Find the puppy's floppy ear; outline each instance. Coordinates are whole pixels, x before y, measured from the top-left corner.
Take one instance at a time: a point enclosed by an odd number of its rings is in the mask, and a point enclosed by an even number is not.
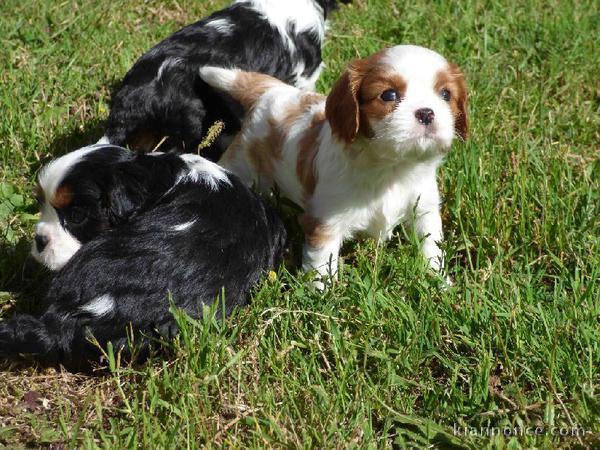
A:
[[[111,181],[110,187],[105,194],[103,201],[104,207],[106,211],[107,217],[111,227],[118,226],[128,220],[131,216],[141,205],[142,200],[140,196],[141,187],[133,180],[122,179],[117,172],[113,177]]]
[[[467,139],[469,126],[468,121],[468,95],[464,76],[459,67],[455,64],[450,64],[450,72],[457,87],[457,94],[455,98],[457,109],[455,116],[455,130],[457,135],[464,141]]]
[[[327,98],[325,111],[327,119],[332,129],[333,134],[348,143],[352,143],[355,139],[360,127],[360,105],[359,92],[362,81],[371,66],[370,61],[372,57],[368,58],[354,60],[347,69],[336,82]]]

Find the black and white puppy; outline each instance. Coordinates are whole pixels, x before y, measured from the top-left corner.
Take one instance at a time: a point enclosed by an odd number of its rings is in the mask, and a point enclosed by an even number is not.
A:
[[[140,209],[154,203],[170,190],[181,176],[189,171],[210,170],[216,180],[223,171],[201,158],[192,155],[178,156],[158,153],[139,155],[117,146],[107,145],[92,145],[67,154],[54,160],[44,167],[39,175],[36,195],[42,216],[36,227],[32,256],[51,270],[61,269],[79,248],[102,232],[125,223]]]
[[[231,67],[268,74],[295,86],[312,90],[322,68],[321,47],[323,42],[328,14],[335,7],[338,0],[235,0],[232,5],[178,31],[155,46],[137,60],[113,95],[105,136],[99,142],[127,146],[136,151],[151,151],[160,143],[160,149],[184,152],[194,152],[209,127],[219,119],[225,123],[224,132],[211,146],[203,150],[202,155],[216,162],[239,129],[243,110],[234,100],[204,83],[199,76],[199,68],[207,65]],[[347,4],[351,0],[339,0]]]
[[[204,305],[210,305],[223,293],[226,313],[248,302],[251,289],[264,273],[281,262],[286,236],[285,228],[271,205],[242,184],[238,178],[213,163],[194,155],[133,155],[126,149],[108,146],[87,148],[75,155],[65,155],[42,173],[42,182],[50,182],[43,178],[68,159],[77,158],[58,185],[71,190],[57,195],[64,209],[57,208],[57,216],[66,229],[64,233],[83,236],[86,227],[93,238],[82,245],[55,276],[43,304],[41,317],[24,314],[0,322],[0,357],[13,357],[19,354],[33,354],[49,362],[74,363],[93,357],[97,349],[88,339],[91,335],[103,346],[109,341],[118,347],[125,346],[129,324],[139,337],[137,342],[146,343],[148,336],[171,336],[176,330],[175,321],[169,311],[170,301],[190,315],[198,317]],[[125,222],[114,228],[98,233],[99,229],[110,225],[113,216],[119,219],[147,196],[168,185],[168,189],[154,202],[141,207]],[[47,256],[55,265],[64,260]],[[132,183],[132,167],[139,164]],[[75,215],[77,224],[69,226]],[[67,184],[78,179],[82,184]]]

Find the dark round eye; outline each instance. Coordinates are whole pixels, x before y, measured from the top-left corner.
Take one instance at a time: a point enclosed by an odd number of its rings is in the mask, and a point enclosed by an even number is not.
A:
[[[380,97],[382,100],[388,102],[397,101],[401,98],[400,97],[397,91],[392,89],[388,89],[383,92]]]
[[[445,101],[449,102],[451,98],[451,94],[449,90],[447,89],[443,89],[440,91],[440,95]]]
[[[69,210],[68,216],[68,220],[67,220],[70,224],[77,225],[83,223],[87,218],[87,211],[81,208],[72,208],[70,212]]]

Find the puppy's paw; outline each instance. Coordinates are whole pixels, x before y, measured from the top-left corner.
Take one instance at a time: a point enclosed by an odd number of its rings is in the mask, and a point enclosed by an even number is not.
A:
[[[321,292],[325,290],[327,286],[321,278],[319,278],[312,280],[311,283],[310,283],[314,289]]]
[[[452,287],[454,284],[453,280],[451,279],[449,275],[445,275],[447,276],[443,277],[443,286],[441,286],[445,289],[448,289]]]

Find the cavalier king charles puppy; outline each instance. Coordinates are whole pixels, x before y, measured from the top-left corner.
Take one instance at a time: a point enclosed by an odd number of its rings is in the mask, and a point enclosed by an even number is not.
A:
[[[278,266],[282,259],[286,236],[285,228],[272,206],[250,190],[234,175],[196,155],[177,156],[173,154],[132,156],[129,150],[112,146],[87,148],[61,158],[46,168],[39,179],[46,196],[43,214],[55,222],[42,229],[48,239],[46,247],[72,242],[62,251],[45,254],[46,248],[37,249],[44,262],[63,267],[52,280],[39,317],[25,314],[0,322],[0,357],[14,357],[20,354],[33,354],[46,362],[78,363],[97,354],[97,348],[89,341],[92,336],[103,346],[110,341],[117,348],[127,345],[127,327],[131,326],[138,337],[135,343],[148,344],[152,337],[171,336],[176,330],[175,320],[169,310],[171,302],[178,308],[195,317],[201,315],[203,307],[223,298],[226,313],[248,302],[251,289],[265,272]],[[61,171],[64,177],[50,176]]]
[[[240,102],[248,113],[241,130],[219,162],[249,184],[254,184],[264,191],[276,185],[282,194],[304,208],[304,214],[299,218],[305,233],[303,264],[305,270],[316,269],[320,275],[335,275],[337,268],[339,250],[343,241],[361,232],[379,240],[388,238],[399,222],[410,221],[422,242],[422,250],[432,269],[442,269],[443,257],[439,244],[443,237],[436,172],[456,136],[464,141],[467,135],[467,92],[463,75],[459,68],[434,51],[416,46],[402,45],[385,49],[369,57],[353,61],[335,84],[328,96],[305,92],[266,75],[216,67],[204,67],[199,72],[208,84],[227,93]]]
[[[158,44],[138,59],[112,97],[112,102],[105,135],[99,142],[126,146],[139,151],[151,151],[158,146],[162,149],[184,152],[195,152],[208,128],[218,120],[225,124],[224,132],[215,142],[203,150],[203,156],[216,162],[239,128],[243,112],[237,103],[203,83],[197,70],[205,65],[228,66],[268,74],[300,88],[313,90],[322,67],[321,51],[328,15],[335,7],[338,0],[236,0],[232,5],[180,30]],[[340,0],[346,4],[351,0]]]
[[[159,153],[137,154],[117,146],[97,144],[74,151],[56,159],[43,168],[39,175],[36,196],[41,212],[41,217],[36,227],[32,255],[36,260],[52,270],[60,270],[82,245],[95,237],[101,232],[125,223],[139,210],[154,203],[173,187],[177,180],[186,172],[199,173],[210,170],[216,178],[223,172],[217,166],[208,163],[202,158],[191,155],[179,156]]]

